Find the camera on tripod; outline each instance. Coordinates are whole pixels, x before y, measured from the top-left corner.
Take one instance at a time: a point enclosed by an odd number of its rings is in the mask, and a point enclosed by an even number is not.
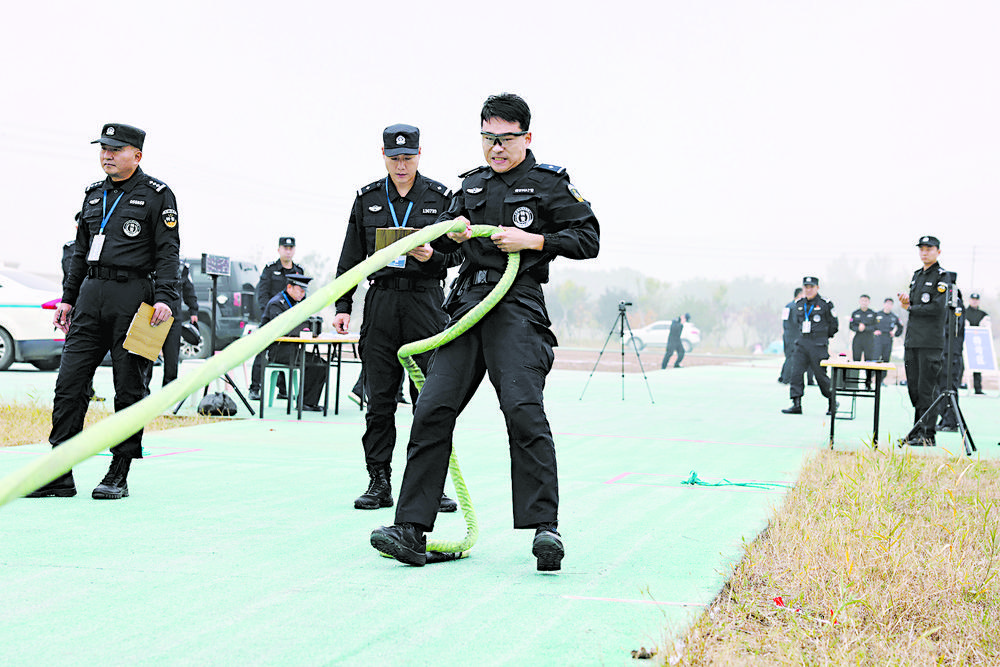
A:
[[[633,303],[632,302],[628,302],[623,300],[619,302],[618,306],[620,312],[625,312],[627,306],[628,307],[633,305]]]

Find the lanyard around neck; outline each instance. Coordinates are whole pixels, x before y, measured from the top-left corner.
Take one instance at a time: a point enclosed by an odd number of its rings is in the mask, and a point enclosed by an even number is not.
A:
[[[103,234],[107,223],[125,192],[120,193],[118,197],[113,204],[110,211],[106,211],[107,193],[106,189],[103,193],[102,210],[103,217],[101,226],[98,234]]]
[[[413,206],[413,202],[410,201],[405,212],[402,224],[399,221],[394,207],[391,201],[389,193],[389,176],[386,179],[386,188],[387,202],[393,221],[395,227],[405,227]]]

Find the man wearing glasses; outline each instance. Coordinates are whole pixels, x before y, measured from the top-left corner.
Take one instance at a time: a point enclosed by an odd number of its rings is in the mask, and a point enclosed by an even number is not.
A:
[[[506,419],[511,460],[513,527],[536,530],[532,550],[539,571],[558,571],[565,551],[558,530],[558,484],[554,443],[542,404],[544,381],[551,368],[556,340],[551,330],[541,285],[548,280],[548,264],[558,256],[579,259],[595,258],[599,250],[599,224],[588,202],[579,194],[562,167],[538,163],[529,148],[531,142],[529,106],[519,96],[507,93],[487,98],[481,112],[482,145],[487,165],[464,173],[462,187],[441,219],[465,222],[466,229],[431,243],[442,251],[464,250],[465,259],[444,307],[453,322],[477,305],[498,282],[507,264],[507,253],[520,252],[520,265],[515,282],[501,302],[468,332],[436,351],[414,415],[405,470],[394,525],[374,530],[370,541],[377,550],[417,567],[426,563],[426,536],[434,527],[438,498],[444,486],[456,419],[488,372]],[[472,238],[469,224],[497,225],[500,230],[488,238]]]

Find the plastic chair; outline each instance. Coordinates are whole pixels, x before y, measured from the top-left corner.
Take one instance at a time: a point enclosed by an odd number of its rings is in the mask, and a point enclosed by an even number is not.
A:
[[[268,407],[272,407],[277,391],[277,378],[282,375],[285,379],[288,397],[286,410],[286,414],[291,414],[291,407],[296,399],[299,387],[299,366],[291,366],[284,364],[273,364],[265,362],[263,372],[268,388],[267,392],[268,398]],[[262,420],[264,415],[264,391],[261,391],[259,413]]]

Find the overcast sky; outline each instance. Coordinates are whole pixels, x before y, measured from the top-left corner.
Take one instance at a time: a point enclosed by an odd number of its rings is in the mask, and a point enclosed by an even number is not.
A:
[[[96,3],[18,3],[6,9],[0,32],[0,194],[4,200],[2,260],[43,272],[57,272],[61,245],[72,236],[85,185],[102,177],[93,140],[105,122],[127,122],[148,131],[142,167],[171,186],[178,199],[183,253],[271,259],[280,234],[297,236],[300,254],[318,251],[337,258],[355,190],[385,174],[380,152],[382,127],[404,121],[422,128],[421,173],[455,187],[458,173],[483,163],[477,115],[485,96],[502,91],[519,92],[532,107],[533,150],[539,161],[563,165],[602,221],[602,250],[592,269],[631,266],[670,282],[696,277],[729,278],[751,273],[795,282],[808,272],[832,284],[844,259],[899,268],[901,290],[918,264],[915,241],[928,232],[942,238],[942,265],[959,272],[959,285],[1000,295],[1000,233],[997,188],[1000,177],[1000,2],[852,0],[829,2],[790,1],[497,3],[280,3],[251,0],[238,2]]]

